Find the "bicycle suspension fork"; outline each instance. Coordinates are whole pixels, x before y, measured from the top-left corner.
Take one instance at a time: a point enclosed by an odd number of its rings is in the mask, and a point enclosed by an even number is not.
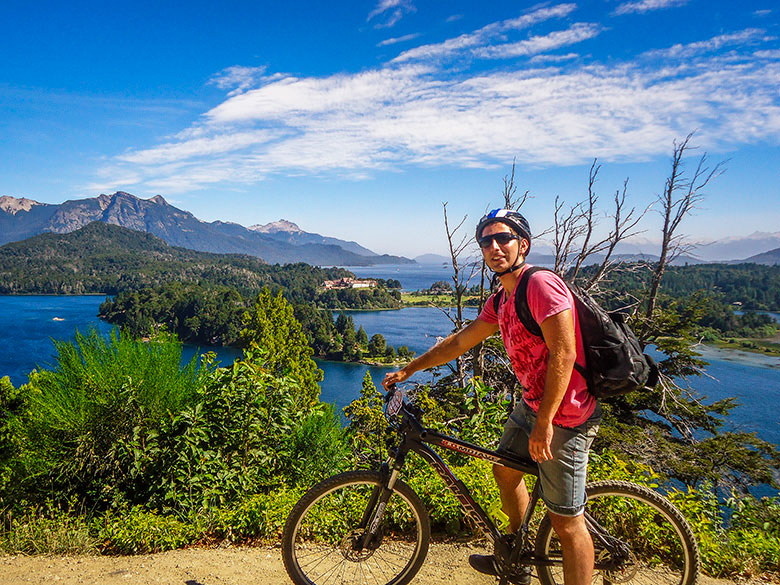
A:
[[[381,536],[379,531],[386,508],[405,461],[407,450],[400,447],[393,458],[392,456],[380,466],[380,483],[373,488],[370,498],[360,522],[359,527],[364,530],[362,537],[357,545],[360,549],[367,547],[378,546]]]

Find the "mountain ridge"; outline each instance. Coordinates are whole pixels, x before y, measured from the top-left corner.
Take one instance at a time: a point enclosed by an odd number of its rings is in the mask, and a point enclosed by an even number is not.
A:
[[[111,195],[102,194],[94,198],[68,200],[60,204],[43,204],[30,199],[19,199],[4,195],[0,209],[0,245],[29,238],[46,232],[67,233],[74,231],[94,221],[98,221],[152,234],[172,245],[203,252],[245,254],[260,258],[269,263],[285,264],[299,262],[315,265],[346,265],[361,266],[377,264],[406,264],[414,261],[402,257],[376,254],[356,244],[305,232],[289,235],[281,230],[273,234],[264,234],[234,223],[217,221],[209,223],[201,221],[189,212],[172,206],[160,195],[144,200],[121,190]]]

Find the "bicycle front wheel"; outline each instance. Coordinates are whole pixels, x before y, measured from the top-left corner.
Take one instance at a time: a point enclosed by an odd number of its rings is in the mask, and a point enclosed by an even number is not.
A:
[[[306,493],[292,510],[285,526],[282,542],[282,555],[287,573],[296,585],[347,585],[370,584],[404,585],[414,577],[421,567],[427,553],[430,536],[429,518],[423,504],[411,488],[398,480],[382,517],[376,538],[367,544],[361,521],[368,517],[370,527],[376,515],[376,509],[366,513],[373,491],[381,486],[380,473],[369,471],[353,471],[340,474],[325,480]]]
[[[589,484],[586,489],[588,500],[586,511],[597,525],[589,527],[594,541],[595,559],[594,583],[645,585],[695,585],[700,567],[700,558],[695,538],[688,523],[677,508],[667,499],[651,489],[628,482],[608,480]],[[545,516],[540,526],[536,541],[536,557],[560,561],[562,556],[560,543],[551,525],[549,516]],[[539,581],[544,585],[560,585],[564,582],[562,565],[538,566]]]

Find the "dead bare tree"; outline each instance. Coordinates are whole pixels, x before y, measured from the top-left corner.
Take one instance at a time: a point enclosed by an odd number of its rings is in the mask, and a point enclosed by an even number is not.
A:
[[[572,251],[577,241],[586,231],[586,225],[582,222],[586,215],[582,202],[576,204],[565,211],[565,202],[556,195],[555,201],[553,234],[554,234],[555,259],[554,270],[561,274],[566,272],[570,264],[572,256]]]
[[[453,324],[455,329],[460,330],[464,325],[463,309],[464,303],[463,298],[467,289],[467,285],[475,273],[476,263],[463,263],[461,257],[471,243],[471,238],[469,234],[464,232],[458,234],[467,219],[466,215],[451,229],[447,209],[448,202],[443,202],[443,209],[445,229],[449,247],[451,263],[453,272],[452,276],[455,301],[455,312],[454,317],[450,311],[444,311]],[[456,374],[458,383],[461,387],[465,386],[466,375],[465,356],[459,356],[456,361]]]
[[[684,237],[676,233],[684,218],[690,215],[704,197],[703,190],[711,180],[724,172],[725,161],[718,162],[713,168],[708,167],[708,159],[706,151],[700,158],[692,175],[686,173],[683,158],[691,147],[689,143],[694,133],[690,133],[682,142],[674,141],[670,173],[666,180],[663,193],[658,196],[664,221],[662,231],[662,240],[659,260],[653,274],[647,299],[646,318],[650,319],[655,311],[659,289],[666,268],[671,261],[690,248],[685,242]]]
[[[598,243],[587,250],[584,246],[581,252],[583,259],[597,252],[604,252],[604,257],[595,273],[585,286],[587,290],[597,287],[609,270],[614,264],[612,256],[616,247],[619,242],[642,232],[635,229],[638,224],[649,210],[651,206],[647,206],[641,213],[636,213],[636,208],[632,208],[626,212],[625,207],[628,183],[628,177],[624,182],[622,191],[616,190],[614,198],[613,226],[604,243]],[[573,278],[576,278],[579,269],[579,265],[574,273]]]
[[[594,288],[605,276],[615,264],[611,258],[618,243],[640,232],[635,228],[650,208],[638,213],[636,208],[626,209],[626,200],[628,180],[624,181],[622,192],[618,190],[615,194],[613,211],[604,215],[612,220],[612,228],[604,237],[598,238],[595,233],[599,223],[598,198],[595,191],[595,185],[601,167],[595,158],[589,170],[587,198],[566,209],[564,202],[556,196],[553,228],[555,251],[555,270],[562,274],[568,273],[570,279],[575,280],[588,260],[598,254],[604,254],[593,277],[582,285],[588,290]]]
[[[519,196],[517,196],[517,187],[515,181],[516,160],[513,160],[513,162],[510,175],[505,175],[503,180],[504,184],[503,196],[504,200],[504,209],[519,209],[526,201],[529,197],[529,191],[527,190]]]

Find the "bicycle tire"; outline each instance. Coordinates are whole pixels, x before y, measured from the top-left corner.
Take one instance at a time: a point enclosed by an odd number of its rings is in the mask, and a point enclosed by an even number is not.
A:
[[[328,478],[310,489],[293,508],[286,522],[282,539],[282,555],[286,571],[295,585],[354,585],[367,582],[391,585],[405,585],[417,574],[427,554],[430,538],[430,524],[427,511],[417,494],[404,482],[397,480],[385,512],[380,530],[383,536],[376,549],[355,551],[351,544],[358,533],[355,528],[363,514],[371,491],[380,484],[380,473],[373,471],[350,471]]]
[[[624,481],[608,480],[589,484],[586,488],[588,500],[587,511],[611,535],[629,544],[631,548],[630,558],[611,570],[598,568],[599,563],[609,563],[609,552],[594,539],[597,568],[594,572],[594,584],[601,575],[604,584],[659,585],[694,585],[697,581],[701,562],[697,544],[691,528],[679,510],[665,497],[646,487]],[[561,558],[560,545],[550,522],[549,515],[545,515],[537,534],[535,550],[536,557]],[[563,566],[537,566],[539,579],[542,585],[559,585],[563,583]]]

